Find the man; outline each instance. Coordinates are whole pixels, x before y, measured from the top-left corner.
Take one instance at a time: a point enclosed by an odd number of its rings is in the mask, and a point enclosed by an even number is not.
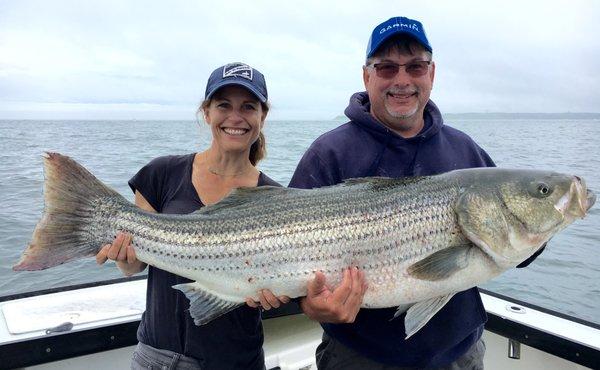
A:
[[[435,75],[435,64],[432,60],[432,48],[420,22],[403,17],[394,17],[376,27],[369,40],[363,74],[366,92],[354,93],[345,112],[350,121],[318,138],[306,152],[297,167],[289,186],[299,188],[312,188],[333,185],[350,178],[374,176],[397,177],[433,175],[461,168],[495,166],[489,156],[465,133],[444,125],[441,113],[433,102],[429,99]],[[461,368],[478,369],[483,367],[484,346],[481,337],[487,316],[480,298],[477,287],[458,293],[416,334],[405,341],[404,315],[390,321],[397,308],[375,309],[359,309],[365,289],[364,275],[354,267],[345,274],[342,284],[332,291],[327,288],[325,275],[319,273],[309,285],[307,297],[301,299],[300,306],[309,317],[322,323],[324,330],[323,341],[317,350],[317,362],[320,369],[334,369]]]

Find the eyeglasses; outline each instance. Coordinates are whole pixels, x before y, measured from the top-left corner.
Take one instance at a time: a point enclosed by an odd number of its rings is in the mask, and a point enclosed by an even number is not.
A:
[[[404,67],[405,72],[412,77],[420,77],[424,75],[428,72],[428,68],[432,61],[423,60],[418,61],[414,61],[407,63],[403,64],[399,64],[392,62],[387,62],[377,63],[367,66],[374,68],[378,77],[386,79],[390,79],[394,77],[399,73],[400,67]]]

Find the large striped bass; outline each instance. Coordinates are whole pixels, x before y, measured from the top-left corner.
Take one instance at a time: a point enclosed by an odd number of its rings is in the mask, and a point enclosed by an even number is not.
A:
[[[307,283],[317,270],[325,273],[333,287],[339,285],[345,268],[355,265],[364,271],[368,286],[362,308],[398,307],[397,315],[406,311],[405,326],[407,337],[419,330],[455,293],[480,284],[527,259],[540,248],[556,233],[586,214],[595,201],[595,196],[580,178],[552,172],[487,168],[458,170],[435,176],[403,179],[376,178],[352,179],[339,185],[311,190],[270,187],[237,189],[220,202],[188,215],[169,215],[144,212],[102,183],[84,168],[68,157],[55,153],[45,155],[45,210],[29,244],[14,270],[40,270],[61,264],[74,259],[97,254],[102,245],[111,243],[119,230],[132,234],[136,256],[140,261],[196,281],[174,286],[189,298],[191,315],[199,326],[243,304],[245,297],[256,297],[258,289],[269,289],[277,296],[305,296]]]

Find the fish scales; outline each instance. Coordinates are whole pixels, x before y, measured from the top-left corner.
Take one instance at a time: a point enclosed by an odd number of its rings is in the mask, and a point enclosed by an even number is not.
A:
[[[197,325],[204,324],[242,304],[246,297],[255,297],[259,289],[270,289],[274,294],[295,297],[306,295],[306,285],[316,271],[323,271],[332,287],[340,285],[345,267],[356,266],[363,270],[369,286],[362,303],[363,307],[373,308],[399,306],[398,313],[406,311],[405,323],[407,336],[414,334],[456,293],[486,281],[529,257],[554,235],[576,219],[584,216],[596,200],[581,178],[547,171],[492,169],[459,170],[436,176],[407,179],[351,179],[337,186],[308,190],[265,187],[236,190],[220,202],[188,215],[170,215],[144,212],[107,187],[71,158],[50,152],[45,160],[45,213],[15,270],[32,270],[48,268],[76,258],[96,254],[102,245],[111,242],[119,230],[131,233],[137,258],[141,261],[195,281],[174,286],[190,299],[190,313]]]
[[[428,180],[404,185],[406,193],[399,198],[394,186],[376,187],[363,193],[350,188],[334,202],[330,202],[331,193],[314,196],[311,192],[297,191],[295,196],[279,200],[278,207],[263,207],[263,212],[251,212],[247,209],[262,209],[251,203],[246,207],[237,207],[239,212],[205,216],[201,214],[169,218],[159,215],[149,218],[139,218],[140,212],[129,206],[124,206],[120,216],[110,218],[115,224],[106,226],[112,230],[127,230],[135,236],[138,258],[149,260],[155,265],[166,266],[173,264],[179,265],[178,273],[192,279],[198,270],[220,272],[241,280],[247,280],[250,275],[254,283],[266,282],[267,287],[275,291],[281,289],[276,283],[281,274],[303,278],[317,270],[335,273],[350,265],[357,265],[370,274],[383,267],[400,268],[420,256],[451,245],[453,237],[460,241],[457,233],[452,233],[455,223],[451,207],[452,197],[448,197],[448,183]],[[399,275],[390,273],[380,284],[393,285]],[[298,219],[298,215],[307,214],[303,209],[315,209],[309,218]],[[233,230],[223,230],[223,224],[235,225]],[[402,254],[398,254],[397,244],[403,244]],[[106,215],[99,214],[97,219],[107,219]],[[209,222],[198,223],[203,218],[208,218]],[[244,289],[241,294],[253,294]],[[135,220],[146,221],[135,224]]]
[[[188,233],[184,232],[180,232],[182,225],[172,225],[172,227],[163,227],[164,231],[171,229],[173,233],[179,237],[166,238],[162,240],[163,244],[182,243],[181,235],[192,235],[187,238],[190,242],[182,244],[209,245],[216,246],[217,251],[223,248],[224,243],[248,242],[250,240],[258,238],[262,240],[270,234],[272,236],[280,236],[279,230],[261,230],[258,236],[251,231],[240,233],[239,232],[220,234],[226,237],[213,240],[207,239],[202,236],[202,232],[198,233],[194,232]],[[359,224],[364,223],[360,215],[353,218],[348,217],[322,221],[312,227],[305,228],[306,232],[311,236],[317,235],[317,238],[300,238],[307,241],[299,244],[299,248],[305,248],[315,243],[328,244],[331,240],[330,236],[325,239],[320,236],[338,235],[343,239],[349,239],[354,238],[365,239],[365,235],[354,235],[358,229],[348,230],[342,229],[345,225],[349,224],[353,227]],[[389,225],[382,223],[380,227],[372,228],[364,228],[364,233],[369,234],[374,233],[376,234],[383,233],[385,229],[391,227],[403,231],[397,228],[402,225],[395,224]],[[262,249],[255,245],[254,248],[248,248],[246,255],[260,253]],[[287,244],[287,247],[292,248],[288,240],[279,240],[274,243],[265,243],[267,244],[282,245]],[[419,221],[414,218],[403,223],[411,225],[416,221]],[[124,225],[123,229],[131,229],[131,225]],[[331,229],[341,229],[340,232],[331,232]],[[226,221],[220,221],[221,226],[226,225]],[[405,235],[410,236],[410,232],[400,232]],[[288,234],[297,231],[295,230],[288,230]],[[430,225],[424,224],[426,228],[430,229]],[[379,215],[388,216],[384,213],[379,213]],[[212,253],[216,252],[213,247]],[[319,220],[318,214],[315,218]],[[367,254],[371,253],[370,249]]]

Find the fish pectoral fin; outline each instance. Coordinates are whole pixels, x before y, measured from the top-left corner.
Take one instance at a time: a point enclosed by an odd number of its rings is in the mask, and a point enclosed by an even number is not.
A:
[[[224,300],[202,289],[202,287],[199,283],[195,282],[193,283],[179,284],[171,287],[184,293],[190,302],[189,312],[196,325],[204,325],[224,314],[233,310],[238,307],[243,305],[243,303]]]
[[[449,247],[436,252],[410,266],[406,271],[413,277],[421,280],[436,281],[447,278],[468,266],[469,255],[474,247],[472,244]]]
[[[413,335],[425,325],[453,296],[456,293],[452,293],[447,295],[437,297],[417,303],[408,309],[405,319],[405,326],[406,340]]]

